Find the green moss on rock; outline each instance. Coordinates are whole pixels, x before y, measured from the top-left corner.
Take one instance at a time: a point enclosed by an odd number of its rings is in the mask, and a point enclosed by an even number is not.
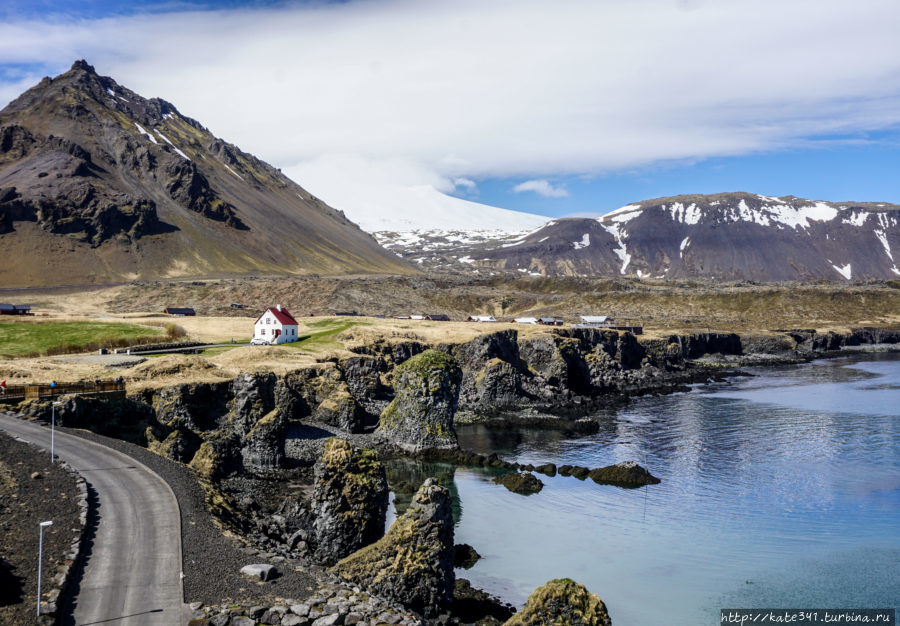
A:
[[[604,603],[595,595],[591,593],[582,585],[568,578],[552,580],[535,590],[529,597],[524,608],[505,623],[506,626],[611,626],[611,621]]]

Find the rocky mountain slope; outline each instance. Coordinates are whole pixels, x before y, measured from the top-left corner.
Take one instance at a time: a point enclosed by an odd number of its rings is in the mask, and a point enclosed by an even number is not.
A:
[[[792,196],[777,198],[745,193],[667,197],[629,205],[597,219],[570,218],[553,220],[524,236],[457,244],[445,240],[411,246],[388,242],[383,243],[421,266],[483,272],[514,271],[535,275],[625,276],[668,278],[699,278],[770,281],[823,279],[840,280],[900,277],[900,206],[881,203],[839,203],[806,200]]]
[[[77,61],[69,71],[53,79],[47,77],[0,111],[0,247],[5,261],[0,265],[0,285],[9,286],[104,282],[145,278],[263,274],[407,273],[414,271],[344,216],[304,190],[273,167],[210,134],[199,122],[181,115],[173,105],[160,99],[145,99],[107,77],[99,76],[85,61]]]

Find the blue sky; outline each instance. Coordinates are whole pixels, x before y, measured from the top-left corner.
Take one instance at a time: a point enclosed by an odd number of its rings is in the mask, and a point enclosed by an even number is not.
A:
[[[423,186],[475,202],[546,215],[600,214],[634,201],[663,196],[739,190],[831,200],[900,202],[900,38],[896,37],[900,6],[895,0],[873,0],[851,5],[841,0],[641,0],[626,3],[613,0],[493,0],[350,0],[346,2],[136,2],[7,0],[0,7],[0,106],[45,75],[64,71],[76,58],[86,58],[98,71],[148,97],[163,97],[222,137],[276,165],[326,201],[336,189],[347,203],[366,207]],[[346,191],[359,183],[357,195]]]

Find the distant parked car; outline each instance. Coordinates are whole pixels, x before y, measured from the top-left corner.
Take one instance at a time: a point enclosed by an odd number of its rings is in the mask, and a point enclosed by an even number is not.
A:
[[[267,345],[270,343],[269,342],[263,339],[259,338],[255,338],[251,340],[250,345]]]

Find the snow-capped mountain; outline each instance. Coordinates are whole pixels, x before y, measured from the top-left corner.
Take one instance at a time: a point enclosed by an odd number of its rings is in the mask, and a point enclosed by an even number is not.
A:
[[[618,275],[673,278],[700,277],[727,280],[780,280],[897,278],[900,274],[900,206],[882,203],[841,203],[807,200],[791,196],[777,198],[746,193],[729,193],[655,199],[629,205],[596,219],[572,218],[554,220],[522,237],[441,251],[444,259],[456,259],[481,272],[502,270],[544,275]]]

